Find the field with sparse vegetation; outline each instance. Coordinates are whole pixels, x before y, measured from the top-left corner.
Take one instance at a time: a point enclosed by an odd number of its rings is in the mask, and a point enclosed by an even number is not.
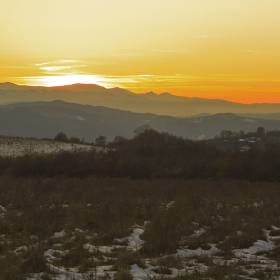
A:
[[[0,136],[0,156],[5,157],[13,157],[22,156],[28,154],[35,154],[39,155],[46,154],[52,154],[64,151],[78,151],[76,150],[85,151],[89,151],[93,149],[100,150],[100,147],[95,147],[89,144],[58,141],[48,139],[24,138],[18,137]]]
[[[24,280],[109,279],[126,280],[137,279],[150,280],[171,278],[180,280],[195,279],[280,279],[280,186],[277,165],[277,146],[241,152],[219,150],[207,142],[194,142],[170,135],[149,130],[140,133],[130,140],[119,137],[107,145],[106,153],[92,148],[88,150],[75,149],[46,153],[29,152],[22,155],[0,156],[0,280]],[[261,166],[261,160],[269,156],[271,160]],[[270,180],[264,180],[269,175]]]
[[[280,208],[279,203],[280,183],[250,183],[243,181],[235,181],[231,182],[202,180],[182,181],[178,180],[137,180],[89,177],[84,179],[64,178],[20,178],[0,177],[0,184],[0,279],[149,279],[161,279],[169,277],[177,279],[279,279],[280,275]]]

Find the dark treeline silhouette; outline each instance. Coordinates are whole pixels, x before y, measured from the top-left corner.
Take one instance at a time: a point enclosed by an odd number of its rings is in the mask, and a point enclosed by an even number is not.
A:
[[[239,131],[239,132],[228,130],[222,130],[219,135],[217,135],[216,134],[215,139],[233,139],[248,138],[252,137],[263,138],[268,138],[275,137],[280,138],[280,130],[275,130],[265,131],[265,128],[263,127],[258,127],[256,131],[254,132],[246,132],[246,133],[242,130]]]
[[[77,137],[73,136],[71,138],[67,138],[69,137],[63,132],[61,132],[57,134],[54,138],[55,141],[66,142],[76,143],[80,143],[83,144],[85,142],[83,138],[82,140]]]
[[[249,150],[244,152],[219,149],[209,142],[205,141],[194,141],[188,140],[165,133],[160,133],[152,129],[147,129],[136,134],[133,138],[129,140],[120,136],[115,137],[114,141],[107,144],[107,152],[98,152],[94,151],[86,152],[79,151],[69,152],[61,152],[56,154],[42,155],[35,155],[29,154],[22,156],[13,158],[9,157],[0,157],[0,174],[4,175],[21,176],[41,176],[45,177],[60,176],[85,177],[90,175],[116,177],[127,177],[135,179],[142,178],[148,179],[159,178],[200,179],[232,179],[258,181],[280,181],[280,144],[271,144],[267,145],[263,148],[253,147]]]

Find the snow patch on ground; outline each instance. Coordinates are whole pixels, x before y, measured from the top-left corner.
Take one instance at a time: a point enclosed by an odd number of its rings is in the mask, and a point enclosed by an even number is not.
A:
[[[144,241],[140,239],[140,236],[144,233],[144,229],[141,227],[136,227],[138,228],[134,228],[131,234],[131,236],[119,239],[115,237],[114,241],[118,243],[122,243],[127,242],[127,246],[121,245],[100,246],[94,246],[90,244],[84,244],[84,249],[89,250],[90,253],[96,252],[107,253],[113,253],[111,252],[117,249],[126,248],[133,251],[137,251],[141,249],[144,242]]]
[[[0,136],[0,156],[7,157],[11,157],[22,156],[26,154],[52,154],[57,153],[63,151],[78,151],[76,150],[87,151],[94,150],[98,152],[103,151],[107,152],[107,149],[102,147],[97,147],[92,145],[86,144],[81,144],[61,142],[56,141],[52,140],[48,140],[28,138],[20,138]]]
[[[6,208],[0,205],[0,219],[4,218],[7,211],[8,210],[4,209]]]
[[[208,250],[205,250],[200,247],[194,250],[188,249],[178,249],[176,255],[178,257],[183,258],[187,257],[202,256],[210,256],[214,254],[219,252],[219,248],[218,250],[214,245],[209,245],[212,247]]]
[[[137,251],[141,249],[143,244],[144,244],[144,241],[140,239],[140,237],[144,232],[144,231],[143,227],[139,227],[138,225],[134,225],[132,231],[131,235],[129,237],[121,238],[122,239],[115,238],[114,241],[119,243],[123,243],[126,242],[127,244],[126,248],[133,251]]]
[[[59,238],[64,237],[66,233],[65,234],[65,230],[60,231],[62,232],[55,232],[53,236],[53,238]]]
[[[202,228],[194,231],[196,232],[189,237],[193,237],[191,238],[196,237],[197,237],[201,235],[207,231],[208,227],[204,226],[206,227],[202,227]]]
[[[127,237],[128,244],[127,248],[132,250],[133,251],[137,251],[141,249],[143,244],[144,244],[144,241],[140,239],[140,236],[143,234],[144,230],[145,229],[140,228],[137,228],[133,229],[133,232],[130,237]]]
[[[135,264],[130,267],[130,272],[133,276],[133,279],[136,280],[142,280],[153,279],[157,279],[157,274],[152,270],[152,266],[151,268],[144,269],[140,268],[137,264]]]
[[[27,246],[21,246],[14,249],[16,250],[12,251],[16,254],[23,252],[28,250]]]
[[[49,249],[44,252],[44,256],[47,261],[51,263],[59,259],[59,258],[54,256],[54,254],[61,256],[64,256],[67,252],[68,254],[68,251],[64,251]]]
[[[236,257],[243,258],[247,258],[251,259],[253,257],[254,259],[254,255],[259,252],[264,251],[270,251],[276,248],[276,247],[271,241],[258,240],[258,241],[253,243],[255,244],[247,249],[237,249],[233,250],[234,253]]]
[[[175,205],[175,201],[171,201],[171,202],[167,204],[167,209],[169,209],[169,208],[174,206]]]
[[[112,266],[97,266],[95,270],[91,270],[85,273],[79,273],[74,269],[70,269],[60,268],[55,266],[51,264],[48,264],[48,267],[51,272],[60,275],[57,277],[55,277],[55,279],[60,280],[74,280],[95,279],[113,279],[113,277],[116,272],[117,271],[112,271]],[[30,278],[30,280],[35,279],[37,278]]]
[[[118,245],[102,246],[94,246],[90,244],[86,244],[82,246],[84,247],[83,248],[87,250],[91,253],[98,252],[111,254],[114,250],[124,248],[124,246]]]
[[[3,207],[1,204],[0,206],[0,210],[5,213],[8,211],[4,208],[6,207]]]

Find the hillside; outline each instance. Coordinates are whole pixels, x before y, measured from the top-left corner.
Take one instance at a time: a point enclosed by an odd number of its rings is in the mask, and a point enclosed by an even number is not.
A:
[[[261,181],[280,181],[279,169],[280,161],[280,144],[279,139],[267,135],[256,141],[242,139],[235,141],[218,139],[214,141],[193,141],[174,136],[165,132],[160,133],[152,129],[147,129],[136,134],[133,138],[129,140],[120,136],[116,137],[113,142],[108,142],[106,153],[96,153],[96,149],[86,146],[86,150],[75,149],[75,147],[84,147],[70,144],[67,151],[67,146],[60,151],[50,154],[45,152],[29,153],[34,149],[42,151],[46,147],[45,141],[37,140],[26,140],[26,150],[27,156],[15,157],[9,157],[13,154],[4,154],[0,159],[0,174],[12,174],[16,176],[67,176],[74,177],[97,176],[123,177],[137,179],[167,178],[178,179],[213,179]],[[9,142],[16,142],[17,146],[23,146],[24,142],[11,139]],[[63,146],[60,144],[54,144],[49,140],[48,151],[53,146]],[[26,154],[21,147],[22,153],[17,155]],[[21,149],[15,147],[13,152]]]
[[[4,136],[0,136],[0,156],[5,157],[13,157],[22,156],[26,154],[35,154],[39,155],[48,154],[53,154],[65,151],[73,152],[74,151],[91,151],[95,150],[96,152],[103,151],[104,148],[87,144],[75,143],[56,141],[49,139],[45,139],[27,138]]]
[[[95,85],[88,85],[78,84],[70,86],[50,87],[41,87],[21,86],[9,83],[2,83],[0,86],[0,104],[6,104],[18,102],[45,101],[53,101],[58,99],[68,102],[83,104],[87,104],[95,106],[104,106],[110,108],[135,112],[140,113],[150,113],[160,115],[167,115],[181,117],[191,116],[203,113],[213,114],[222,113],[244,113],[259,114],[276,113],[280,112],[280,104],[242,104],[220,100],[215,100],[199,98],[192,98],[176,96],[169,93],[165,93],[157,94],[150,92],[143,94],[138,94],[119,88],[113,88],[107,89],[103,87]]]
[[[0,106],[0,134],[3,135],[44,138],[53,138],[58,132],[62,131],[70,137],[75,136],[84,139],[89,142],[94,142],[96,138],[100,135],[106,136],[108,140],[113,140],[115,136],[122,136],[130,139],[134,134],[134,129],[143,125],[148,125],[160,132],[166,132],[182,137],[196,140],[212,138],[220,133],[221,130],[244,131],[255,131],[260,126],[265,127],[266,130],[271,130],[280,129],[280,120],[266,120],[243,117],[232,114],[219,114],[202,117],[188,118],[178,118],[167,116],[160,116],[153,114],[145,114],[135,113],[98,106],[85,105],[69,103],[61,101],[55,101],[51,102],[38,102],[22,103]]]

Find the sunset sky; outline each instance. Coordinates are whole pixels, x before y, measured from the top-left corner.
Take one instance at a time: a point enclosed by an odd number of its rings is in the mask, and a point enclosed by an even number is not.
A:
[[[137,93],[152,91],[157,93],[166,92],[181,96],[223,99],[244,103],[265,102],[280,102],[280,0],[135,0],[0,0],[0,82],[11,82],[22,84],[51,86],[78,83],[92,83],[108,87],[121,87]]]

